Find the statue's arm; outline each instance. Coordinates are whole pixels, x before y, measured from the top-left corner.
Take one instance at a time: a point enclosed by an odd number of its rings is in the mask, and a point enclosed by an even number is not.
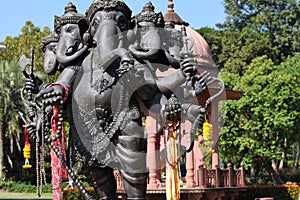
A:
[[[70,68],[65,68],[59,76],[56,82],[57,83],[61,84],[68,88],[69,90],[71,87],[71,86],[75,79],[78,71],[76,69]]]
[[[170,95],[176,90],[182,86],[182,84],[186,82],[186,79],[183,74],[181,70],[177,70],[176,72],[168,76],[166,76],[157,80],[157,86],[160,92],[168,96]]]
[[[154,104],[156,104],[157,99],[156,99],[160,92],[158,88],[156,83],[152,81],[151,81],[136,90],[135,92],[140,98],[144,103],[147,108],[149,108]]]
[[[70,68],[65,68],[61,73],[58,78],[57,81],[49,85],[45,88],[40,91],[38,95],[37,93],[37,98],[42,98],[47,105],[53,105],[61,101],[61,100],[65,101],[67,98],[69,94],[71,86],[75,79],[77,74],[77,70]]]
[[[183,111],[186,115],[186,118],[192,123],[194,123],[196,119],[201,120],[197,123],[203,123],[204,117],[204,113],[205,115],[206,110],[205,108],[199,105],[194,104],[190,103],[183,103],[182,106]]]

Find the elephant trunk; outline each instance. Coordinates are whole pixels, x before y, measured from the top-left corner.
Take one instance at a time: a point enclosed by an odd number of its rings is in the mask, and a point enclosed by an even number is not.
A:
[[[74,64],[75,61],[86,52],[86,51],[88,47],[82,43],[81,42],[78,46],[78,42],[76,41],[71,44],[67,44],[70,42],[67,40],[63,41],[60,41],[57,46],[56,57],[58,62],[63,65],[69,65]]]
[[[137,46],[131,45],[129,46],[129,50],[132,55],[137,58],[147,60],[152,59],[154,60],[158,58],[160,50],[161,50],[161,41],[157,31],[153,30],[149,30],[148,32],[141,36],[140,44],[140,48],[135,47]]]
[[[95,39],[97,43],[97,47],[98,55],[101,60],[105,60],[109,54],[116,49],[124,47],[123,46],[123,36],[119,27],[117,26],[115,21],[110,19],[111,20],[103,20],[103,21],[99,26],[95,34],[94,39]]]

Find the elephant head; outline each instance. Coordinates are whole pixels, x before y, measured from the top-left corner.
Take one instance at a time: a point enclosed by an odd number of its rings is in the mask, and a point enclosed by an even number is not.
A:
[[[88,23],[84,15],[77,13],[76,7],[70,2],[65,8],[65,12],[63,16],[59,17],[55,15],[55,30],[57,34],[59,34],[60,39],[57,45],[57,59],[59,63],[65,66],[73,64],[87,51],[88,45],[83,40],[83,34],[87,31],[88,27]]]
[[[159,57],[161,49],[161,39],[159,33],[159,29],[157,28],[162,28],[164,27],[164,23],[162,13],[155,13],[154,10],[155,8],[150,1],[143,7],[143,11],[135,16],[135,19],[137,27],[137,40],[135,44],[129,46],[129,50],[131,54],[135,57],[139,59],[146,59],[148,60],[153,59],[151,60],[156,59]]]
[[[124,49],[126,40],[125,31],[128,31],[130,23],[131,17],[131,11],[127,5],[123,1],[119,0],[95,0],[90,6],[88,10],[86,11],[86,15],[90,23],[90,33],[94,43],[96,44],[96,51],[98,54],[98,58],[102,61],[106,60],[112,54],[126,54],[126,50]],[[118,55],[121,57],[124,55]]]
[[[56,57],[56,53],[57,45],[59,38],[59,36],[55,33],[52,34],[42,39],[41,46],[42,51],[45,53],[44,58],[44,65],[43,63],[44,72],[49,75],[51,75],[55,74],[59,66]]]

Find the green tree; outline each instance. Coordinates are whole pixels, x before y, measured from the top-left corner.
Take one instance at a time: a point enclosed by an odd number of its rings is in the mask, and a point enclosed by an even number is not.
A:
[[[296,83],[296,87],[298,88],[298,97],[299,99],[300,89],[300,54],[295,54],[297,55],[288,58],[287,61],[278,66],[278,69],[283,71],[291,75]],[[291,140],[292,153],[294,161],[294,168],[296,168],[299,166],[300,154],[300,116],[298,116],[294,127],[292,141]],[[294,108],[299,114],[300,110],[300,106],[299,105]]]
[[[5,156],[3,146],[5,138],[9,138],[12,144],[14,138],[21,138],[19,137],[14,137],[18,132],[19,133],[22,126],[19,120],[17,111],[25,109],[22,102],[21,103],[20,90],[23,85],[23,80],[24,78],[22,74],[21,69],[18,65],[18,61],[20,57],[24,54],[28,57],[30,52],[31,47],[33,47],[35,51],[35,58],[34,62],[35,66],[35,73],[41,77],[43,68],[43,53],[40,48],[40,44],[43,38],[50,34],[50,30],[47,26],[41,31],[40,27],[35,27],[33,23],[29,21],[27,21],[24,26],[21,30],[21,34],[17,37],[7,36],[4,42],[0,43],[7,47],[6,51],[0,52],[0,64],[1,80],[0,85],[1,89],[0,104],[0,152],[0,177],[3,177],[2,169]],[[16,143],[20,149],[18,141]]]
[[[20,136],[18,135],[21,131],[21,124],[19,120],[18,111],[23,110],[24,106],[21,100],[20,93],[21,89],[23,85],[23,76],[21,71],[18,66],[17,61],[14,60],[10,62],[6,61],[0,61],[0,72],[1,76],[0,89],[0,140],[0,178],[5,178],[2,170],[4,166],[5,153],[4,150],[4,142],[5,138],[9,138],[12,145],[15,139],[18,141],[15,141],[20,151],[21,151],[21,145],[19,144],[19,140]]]
[[[15,60],[19,60],[20,57],[25,54],[28,58],[29,57],[30,50],[32,46],[33,47],[35,51],[35,62],[34,60],[35,67],[35,71],[41,74],[43,74],[43,62],[44,54],[40,48],[40,46],[42,39],[43,38],[51,34],[49,27],[44,27],[42,31],[40,27],[35,27],[33,23],[29,21],[27,21],[24,26],[21,30],[21,34],[17,37],[15,37],[7,36],[3,44],[7,47],[6,51],[1,53],[0,56],[0,60],[7,61]]]
[[[244,92],[240,100],[227,103],[227,113],[225,125],[220,134],[220,150],[225,159],[232,158],[238,161],[244,162],[247,166],[251,166],[263,163],[264,167],[270,174],[275,182],[280,183],[280,177],[276,176],[276,169],[271,161],[280,160],[283,153],[289,152],[290,144],[296,141],[298,137],[295,133],[295,128],[299,122],[300,111],[299,110],[300,100],[299,81],[295,78],[295,74],[288,73],[281,68],[294,68],[293,62],[289,61],[277,67],[266,55],[255,59],[249,66],[243,77],[239,81],[235,81],[235,85],[233,89]],[[221,74],[225,82],[236,80],[236,74],[226,72]],[[296,60],[300,61],[300,56],[297,55]]]
[[[222,52],[218,55],[219,66],[230,72],[242,75],[246,71],[248,66],[254,58],[261,56],[266,55],[277,65],[284,61],[289,56],[295,55],[296,52],[299,52],[299,47],[300,31],[299,20],[300,15],[299,2],[295,0],[263,0],[255,1],[241,0],[237,1],[229,0],[224,0],[226,19],[224,23],[217,25],[222,33]]]
[[[197,30],[196,31],[205,39],[209,46],[212,54],[213,55],[213,59],[216,65],[219,66],[219,64],[223,62],[224,61],[220,60],[222,58],[218,55],[221,55],[222,51],[222,46],[223,32],[215,29],[214,28],[204,27]]]

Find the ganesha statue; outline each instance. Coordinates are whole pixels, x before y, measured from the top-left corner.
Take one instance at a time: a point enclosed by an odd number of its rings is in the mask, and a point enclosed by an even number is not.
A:
[[[54,107],[58,106],[59,123],[57,129],[62,130],[62,121],[66,121],[70,124],[69,139],[78,155],[75,161],[83,164],[82,171],[101,199],[117,199],[116,191],[117,186],[113,171],[118,169],[123,181],[123,185],[128,199],[142,200],[147,199],[146,194],[148,174],[146,160],[147,138],[142,121],[145,116],[141,110],[142,106],[160,115],[161,119],[169,121],[180,120],[179,118],[182,114],[196,126],[201,126],[203,122],[203,116],[207,108],[189,101],[190,97],[198,97],[207,87],[211,78],[208,73],[198,74],[197,62],[192,53],[184,51],[184,35],[179,31],[165,27],[165,23],[161,13],[156,13],[151,1],[147,3],[139,14],[132,16],[132,12],[125,2],[121,0],[94,0],[90,5],[84,15],[78,13],[75,6],[70,2],[65,8],[65,13],[61,16],[55,16],[55,23],[56,47],[54,51],[58,65],[52,66],[45,64],[46,73],[53,74],[58,70],[60,74],[54,83],[40,83],[37,87],[34,80],[35,76],[27,78],[25,89],[36,94],[36,99],[40,99],[46,112],[41,123],[46,123],[38,129],[47,127],[50,123],[44,122],[50,119],[54,112]],[[165,71],[171,68],[175,69],[171,74],[162,78],[156,75],[157,71]],[[179,101],[167,101],[176,97]],[[71,169],[67,171],[75,177]],[[27,131],[33,130],[38,127],[33,127]],[[49,60],[45,54],[45,61]],[[33,135],[39,132],[35,130]],[[42,115],[37,115],[36,119]]]

